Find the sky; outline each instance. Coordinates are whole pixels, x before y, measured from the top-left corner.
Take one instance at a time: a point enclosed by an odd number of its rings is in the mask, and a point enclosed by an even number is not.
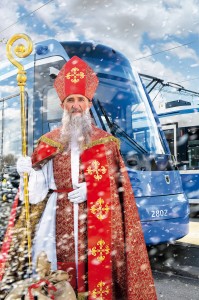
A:
[[[38,1],[34,0],[29,1],[25,0],[9,1],[5,0],[0,3],[1,18],[0,19],[0,54],[1,60],[5,59],[5,42],[13,35],[17,33],[24,33],[30,36],[34,43],[47,39],[52,38],[62,41],[73,41],[77,40],[103,44],[123,53],[130,61],[134,65],[138,72],[157,77],[164,80],[164,82],[173,82],[183,86],[184,88],[199,92],[199,0],[149,0],[125,0],[121,1],[115,0],[53,0],[55,1],[42,0]]]

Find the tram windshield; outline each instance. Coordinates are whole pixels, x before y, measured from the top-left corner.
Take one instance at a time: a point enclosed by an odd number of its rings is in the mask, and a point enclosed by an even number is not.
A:
[[[159,136],[158,130],[148,102],[144,102],[136,83],[132,81],[120,82],[117,80],[115,83],[113,80],[110,88],[110,79],[102,79],[98,90],[94,104],[97,102],[101,109],[102,121],[107,124],[112,134],[119,135],[122,133],[130,140],[134,141],[141,153],[150,153],[163,154],[164,152]]]

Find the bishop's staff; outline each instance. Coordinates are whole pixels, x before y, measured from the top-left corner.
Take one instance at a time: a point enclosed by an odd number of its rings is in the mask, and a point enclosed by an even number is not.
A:
[[[21,124],[22,146],[22,155],[25,157],[27,153],[26,129],[26,119],[25,98],[25,87],[27,78],[26,73],[22,64],[15,59],[12,54],[13,50],[15,55],[20,58],[25,58],[31,54],[33,48],[33,44],[30,38],[25,34],[14,34],[8,41],[6,47],[6,54],[11,63],[18,68],[17,81],[18,85],[20,89],[20,94],[21,116]],[[23,179],[24,185],[24,201],[26,214],[27,236],[28,246],[28,250],[29,266],[31,266],[31,237],[30,226],[29,207],[28,184],[28,174],[24,173]],[[20,43],[12,50],[13,45],[16,41],[22,39],[26,41],[26,46]]]

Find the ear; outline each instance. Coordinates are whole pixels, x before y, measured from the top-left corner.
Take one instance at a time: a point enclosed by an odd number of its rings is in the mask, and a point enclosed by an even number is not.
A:
[[[60,103],[61,108],[64,109],[64,104],[62,103],[64,102]]]

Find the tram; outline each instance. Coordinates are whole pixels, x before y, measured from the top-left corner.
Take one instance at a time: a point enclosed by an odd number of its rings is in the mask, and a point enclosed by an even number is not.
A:
[[[193,205],[196,204],[199,212],[199,146],[199,108],[195,105],[187,104],[187,102],[177,100],[170,103],[170,107],[164,112],[159,112],[159,117],[168,142],[170,146],[171,152],[175,155],[181,176],[182,180],[183,188],[189,200],[189,203]],[[175,102],[178,103],[177,109],[175,109]]]
[[[92,117],[97,126],[111,133],[121,141],[121,152],[129,174],[140,216],[146,244],[150,245],[168,242],[181,238],[188,233],[189,213],[189,207],[186,195],[183,192],[180,176],[170,152],[169,147],[150,99],[136,71],[125,56],[111,48],[103,45],[84,42],[59,42],[52,39],[36,44],[34,54],[21,60],[27,73],[26,99],[27,115],[28,147],[28,152],[30,156],[39,137],[50,130],[60,125],[62,112],[57,95],[53,87],[55,77],[65,62],[75,55],[86,61],[96,72],[100,82],[93,103],[91,110]],[[8,62],[0,65],[0,114],[1,158],[1,173],[8,165],[8,154],[13,166],[21,152],[20,113],[19,94],[16,84],[16,70]]]
[[[147,91],[151,93],[155,86],[159,85],[158,90],[160,91],[163,86],[165,88],[161,90],[162,96],[158,101],[158,105],[155,106],[161,125],[166,137],[172,155],[174,156],[181,176],[183,189],[188,199],[191,206],[192,215],[199,213],[199,93],[195,91],[189,90],[175,83],[164,83],[161,79],[146,75],[140,74],[143,81],[147,78],[151,81],[146,86],[148,85]]]

